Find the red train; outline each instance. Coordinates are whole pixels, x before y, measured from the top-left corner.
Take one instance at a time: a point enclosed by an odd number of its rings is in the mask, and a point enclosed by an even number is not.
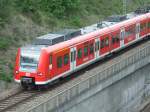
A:
[[[69,75],[73,72],[85,67],[99,60],[105,56],[113,52],[117,52],[117,51],[126,47],[140,40],[149,36],[150,34],[150,13],[137,14],[135,13],[131,13],[124,16],[112,16],[107,20],[100,23],[96,24],[83,28],[82,28],[77,31],[70,33],[58,33],[45,35],[37,38],[38,44],[35,44],[22,47],[18,49],[18,52],[16,57],[16,61],[14,73],[14,80],[19,83],[25,88],[32,85],[46,85],[51,82],[62,77]],[[60,37],[58,38],[55,37]]]

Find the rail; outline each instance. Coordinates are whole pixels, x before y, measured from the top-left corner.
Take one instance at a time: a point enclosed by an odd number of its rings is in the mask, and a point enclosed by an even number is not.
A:
[[[39,111],[43,112],[47,112],[55,109],[60,107],[61,106],[65,103],[69,101],[73,98],[77,96],[86,91],[92,87],[98,84],[103,80],[119,72],[123,69],[131,65],[148,56],[150,56],[150,45],[147,45],[147,46],[141,49],[137,50],[137,52],[131,54],[125,57],[121,60],[111,65],[105,69],[94,75],[93,75],[90,77],[73,86],[68,89],[61,92],[57,94],[51,98],[47,99],[46,101],[41,103],[42,104],[37,105],[34,107],[28,110],[27,112],[39,112]]]

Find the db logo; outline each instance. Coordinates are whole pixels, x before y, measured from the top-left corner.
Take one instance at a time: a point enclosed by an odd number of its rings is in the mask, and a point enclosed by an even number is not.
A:
[[[24,75],[29,76],[30,76],[30,73],[27,73]]]

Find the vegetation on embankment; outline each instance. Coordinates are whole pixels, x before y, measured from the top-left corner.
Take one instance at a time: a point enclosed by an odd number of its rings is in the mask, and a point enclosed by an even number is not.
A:
[[[18,47],[26,43],[28,43],[35,37],[44,34],[48,32],[54,31],[65,28],[77,28],[91,24],[97,22],[103,18],[113,14],[122,14],[123,12],[123,8],[122,1],[124,0],[0,0],[0,79],[9,82],[13,81],[12,80],[13,68],[15,61],[15,57],[17,50]],[[131,11],[142,5],[150,3],[150,0],[127,0],[127,12]]]

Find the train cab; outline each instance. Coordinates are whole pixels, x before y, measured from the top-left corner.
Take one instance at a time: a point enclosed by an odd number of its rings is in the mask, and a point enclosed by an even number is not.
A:
[[[14,73],[15,75],[14,74],[15,81],[21,83],[22,86],[27,85],[34,85],[35,83],[35,78],[37,78],[39,61],[40,57],[41,49],[43,46],[25,46],[27,47],[23,47],[18,50],[18,53],[16,59],[16,65]]]

